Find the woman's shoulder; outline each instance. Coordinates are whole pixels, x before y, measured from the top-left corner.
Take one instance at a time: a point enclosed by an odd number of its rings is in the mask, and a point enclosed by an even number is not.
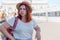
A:
[[[6,21],[6,22],[12,26],[13,26],[15,19],[15,17],[12,17],[12,18]]]
[[[32,18],[33,27],[36,27],[37,25],[37,23],[36,19]]]
[[[13,17],[9,19],[6,21],[10,21],[11,19],[11,21],[15,20],[15,17]]]
[[[36,21],[33,17],[32,20],[33,22],[37,22]]]

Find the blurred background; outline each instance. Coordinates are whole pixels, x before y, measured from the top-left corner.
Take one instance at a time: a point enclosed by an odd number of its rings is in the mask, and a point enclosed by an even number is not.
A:
[[[32,16],[36,21],[41,29],[41,39],[44,40],[60,40],[60,30],[59,32],[60,28],[60,0],[0,0],[0,21],[5,20],[8,20],[13,17],[17,15],[17,13],[16,4],[23,1],[27,1],[32,4],[31,5],[33,11],[32,12]],[[35,32],[34,30],[33,36],[33,40],[36,40],[34,38]],[[0,40],[3,40],[1,38],[0,36]],[[1,23],[2,22],[0,22],[0,23]],[[1,34],[1,33],[0,32],[0,34]]]

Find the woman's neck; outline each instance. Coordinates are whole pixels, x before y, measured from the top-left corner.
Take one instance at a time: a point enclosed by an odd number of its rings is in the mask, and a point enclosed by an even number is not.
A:
[[[25,22],[26,22],[26,21],[25,17],[22,17],[22,21]]]

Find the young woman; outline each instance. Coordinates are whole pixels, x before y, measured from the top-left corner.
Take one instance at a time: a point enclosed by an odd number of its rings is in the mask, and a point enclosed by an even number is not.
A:
[[[2,25],[6,20],[4,16],[4,12],[0,12],[0,25]],[[4,36],[4,35],[0,30],[0,34],[1,40]]]
[[[37,40],[41,40],[40,31],[40,29],[35,21],[31,16],[32,9],[31,8],[30,4],[28,2],[24,1],[25,2],[18,3],[16,7],[17,7],[18,12],[18,16],[16,17],[18,17],[18,21],[15,29],[13,30],[16,30],[12,32],[13,34],[13,36],[7,32],[7,29],[11,28],[11,26],[13,26],[15,19],[15,17],[14,17],[7,21],[3,24],[1,25],[0,29],[5,35],[7,37],[12,40],[32,40],[33,29],[35,29],[36,33],[36,36]]]

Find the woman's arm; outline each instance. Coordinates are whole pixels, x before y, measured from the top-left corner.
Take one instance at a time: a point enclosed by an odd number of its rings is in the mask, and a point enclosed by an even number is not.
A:
[[[15,40],[15,38],[6,31],[8,30],[6,29],[11,28],[9,24],[7,23],[5,23],[1,25],[0,29],[2,33],[4,33],[5,36],[12,40]]]
[[[36,36],[37,40],[41,40],[40,29],[41,28],[37,26],[34,28],[36,32]]]

